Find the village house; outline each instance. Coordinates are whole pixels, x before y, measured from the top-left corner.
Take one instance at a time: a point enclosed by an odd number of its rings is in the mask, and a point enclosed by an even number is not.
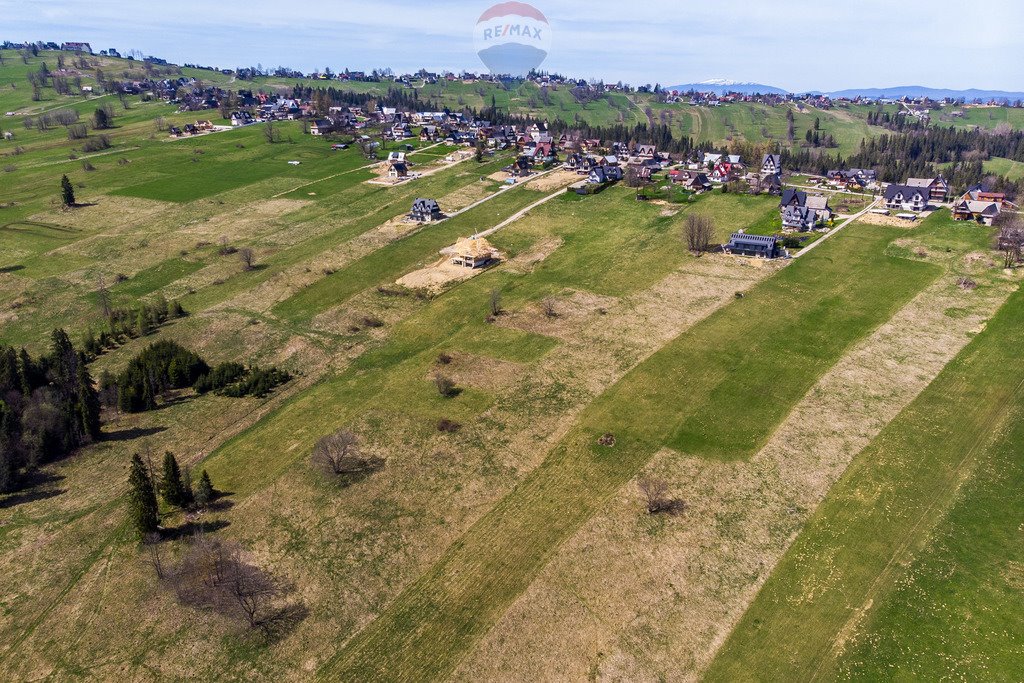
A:
[[[403,179],[408,177],[408,165],[403,161],[401,162],[397,162],[391,163],[388,172],[388,177],[392,179]]]
[[[940,175],[934,178],[909,178],[905,184],[907,187],[923,189],[927,191],[929,200],[939,203],[943,203],[947,201],[949,197],[949,186],[947,181]]]
[[[655,159],[657,156],[656,146],[652,145],[637,145],[634,151],[634,157],[639,160]]]
[[[760,173],[762,177],[764,177],[781,174],[782,168],[781,155],[777,154],[765,154],[760,169]]]
[[[779,206],[783,227],[803,231],[812,230],[831,219],[833,213],[828,203],[828,197],[817,195],[809,195],[805,192],[790,188],[783,191]]]
[[[806,206],[787,206],[782,209],[781,214],[783,228],[804,232],[813,230],[821,223],[821,219],[816,211]]]
[[[417,222],[431,222],[442,219],[444,216],[437,201],[432,199],[418,198],[413,204],[412,209],[409,215],[410,219]]]
[[[740,232],[731,234],[729,242],[724,247],[725,252],[731,254],[772,259],[781,255],[777,238],[775,236],[753,235]]]
[[[590,172],[588,178],[588,182],[592,184],[600,184],[619,181],[623,179],[623,172],[620,166],[614,165],[595,166]]]
[[[86,42],[66,42],[61,44],[60,49],[62,51],[82,52],[92,54],[92,49],[90,43]]]
[[[907,185],[891,184],[886,188],[884,196],[885,205],[887,209],[917,212],[921,212],[927,209],[930,197],[929,187],[916,187]]]
[[[760,179],[760,191],[770,195],[781,196],[783,189],[781,177],[777,174],[773,174],[765,176]]]
[[[953,202],[952,213],[954,220],[963,221],[973,221],[988,226],[993,225],[999,214],[1006,208],[1016,209],[1016,205],[1006,200],[1005,193],[986,192],[979,186],[970,190]]]
[[[332,121],[328,119],[320,119],[313,121],[310,125],[310,134],[316,136],[320,136],[328,134],[334,131],[334,125]]]
[[[511,166],[506,168],[506,170],[512,177],[525,177],[530,175],[532,167],[532,160],[527,156],[522,156],[521,154]]]
[[[254,123],[254,119],[250,113],[246,111],[232,112],[230,116],[231,126],[242,126]]]
[[[695,171],[674,169],[667,174],[671,182],[682,185],[683,188],[698,194],[711,189],[712,185],[706,174]]]
[[[809,195],[806,199],[804,206],[809,209],[815,211],[819,220],[827,222],[833,217],[833,212],[828,202],[828,197],[821,195]]]

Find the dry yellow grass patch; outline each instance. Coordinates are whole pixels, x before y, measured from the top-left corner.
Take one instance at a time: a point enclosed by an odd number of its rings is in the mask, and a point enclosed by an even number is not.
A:
[[[249,240],[274,232],[278,228],[275,221],[285,215],[309,206],[313,201],[278,198],[250,203],[244,211],[234,211],[217,214],[205,220],[188,224],[181,229],[180,234],[192,236],[197,240],[214,242],[223,237],[227,237],[230,241]]]
[[[402,214],[337,246],[334,250],[321,253],[309,260],[292,266],[273,275],[268,279],[220,304],[215,308],[230,308],[239,307],[258,312],[267,312],[277,303],[335,271],[394,241],[407,236],[423,228],[422,224],[406,220]],[[222,264],[204,269],[181,281],[180,286],[198,288],[211,280],[224,277]],[[238,262],[231,262],[236,268]]]
[[[544,308],[543,303],[535,304],[523,309],[508,312],[497,320],[496,324],[542,335],[556,337],[564,340],[577,334],[586,322],[596,316],[606,315],[609,308],[616,304],[617,298],[598,295],[585,291],[574,290],[547,298],[553,310],[551,316]]]
[[[439,199],[438,202],[443,212],[449,215],[473,203],[493,194],[488,183],[478,181],[467,184]]]
[[[525,372],[525,366],[519,363],[466,353],[454,352],[449,354],[450,362],[443,364],[437,363],[427,374],[427,379],[432,379],[436,372],[451,378],[458,386],[468,386],[493,392],[506,389],[514,383]]]
[[[545,259],[563,244],[563,238],[555,236],[548,236],[540,239],[527,250],[513,257],[506,262],[505,268],[514,274],[526,274],[533,271],[534,267]]]
[[[635,482],[629,484],[565,546],[460,667],[457,680],[652,680],[697,680],[797,532],[853,457],[938,374],[1011,292],[1012,284],[1004,279],[984,291],[963,292],[949,274],[930,286],[824,375],[779,428],[769,443],[750,462],[717,462],[663,450],[642,474],[663,477],[690,506],[680,518],[651,518],[644,513]],[[829,566],[821,566],[815,591],[831,588]],[[955,306],[970,311],[962,317],[949,318],[946,312]]]
[[[469,268],[452,264],[448,257],[443,257],[432,265],[409,273],[397,280],[397,284],[413,290],[423,290],[435,294],[440,293],[450,285],[467,280],[485,271],[485,268]]]
[[[532,189],[539,191],[552,191],[578,181],[582,178],[576,174],[576,172],[564,169],[558,169],[541,176],[534,176],[526,179]]]
[[[867,224],[904,228],[910,228],[917,224],[905,220],[899,219],[892,215],[886,215],[874,214],[869,212],[860,217],[857,221]]]
[[[71,227],[90,232],[99,231],[110,234],[122,232],[124,228],[129,228],[145,224],[162,214],[173,213],[179,205],[169,202],[136,198],[121,197],[113,195],[104,195],[97,198],[82,198],[83,206],[70,210],[65,210],[58,208],[35,214],[29,220]]]

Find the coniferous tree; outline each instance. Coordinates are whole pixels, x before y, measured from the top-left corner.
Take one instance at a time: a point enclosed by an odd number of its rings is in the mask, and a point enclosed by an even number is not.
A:
[[[14,489],[16,468],[15,454],[18,438],[16,416],[3,400],[0,400],[0,493],[5,493]]]
[[[63,175],[61,181],[61,192],[62,202],[65,207],[73,207],[76,203],[76,199],[74,189],[70,181],[66,175]]]
[[[81,362],[78,367],[78,386],[77,390],[80,420],[83,432],[91,439],[95,440],[100,437],[101,417],[101,404],[98,392],[85,364]]]
[[[196,487],[194,499],[197,504],[204,506],[210,503],[216,495],[216,492],[207,471],[203,469],[198,486]]]
[[[157,501],[152,479],[140,456],[136,453],[132,460],[129,478],[129,505],[131,520],[140,537],[158,531],[159,523],[159,515]]]
[[[161,495],[166,503],[173,506],[182,507],[188,503],[182,479],[182,475],[176,458],[169,450],[164,457],[160,487]]]

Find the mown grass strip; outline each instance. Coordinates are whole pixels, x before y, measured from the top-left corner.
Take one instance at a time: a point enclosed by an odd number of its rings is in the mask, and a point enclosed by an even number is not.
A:
[[[693,454],[750,456],[812,382],[854,343],[892,315],[940,272],[936,267],[881,255],[897,232],[865,226],[835,238],[823,248],[755,288],[750,295],[717,312],[649,358],[587,409],[578,424],[545,461],[446,552],[438,563],[405,590],[376,620],[357,635],[319,673],[322,679],[373,681],[437,680],[447,675],[544,566],[552,554],[660,449],[697,415],[743,415],[754,399],[772,402],[773,408],[756,412],[752,423],[724,441],[704,430],[688,430],[685,443]],[[616,433],[615,448],[598,447],[595,439],[606,430]],[[791,348],[798,351],[796,364],[777,363]]]
[[[896,419],[855,459],[776,568],[713,662],[706,680],[833,680],[836,674],[836,658],[844,638],[851,634],[858,618],[870,618],[871,607],[881,604],[906,575],[905,564],[927,541],[930,534],[956,499],[957,488],[991,452],[1015,448],[1018,461],[1020,440],[1002,433],[1002,426],[1024,409],[1024,363],[1018,351],[1024,340],[1024,292],[1016,292],[990,323]],[[923,655],[919,648],[900,649],[896,671],[909,653],[949,665],[951,657],[937,657],[951,645],[940,629],[932,628],[924,639],[934,656]],[[976,551],[991,564],[1003,549],[986,548],[987,542],[1006,537],[1005,533],[979,537],[959,535],[961,561]],[[996,624],[1013,620],[1011,603],[985,602],[971,606]],[[885,618],[919,633],[917,615],[892,609]],[[1020,519],[1020,488],[1004,481],[1003,495],[1017,505],[1015,517]],[[1006,639],[989,645],[977,643],[971,646],[1007,655]],[[981,679],[993,679],[979,650],[975,669]],[[964,626],[931,614],[933,627],[938,622],[955,631]],[[1010,520],[986,513],[987,524],[1002,527]],[[941,580],[930,597],[940,602],[946,598]],[[970,593],[974,579],[961,575],[960,586]],[[949,569],[949,563],[934,558],[931,565]],[[942,676],[914,675],[918,680],[936,680]],[[1018,674],[1021,665],[1019,648],[1015,656]],[[959,522],[955,517],[946,526],[952,530]],[[914,591],[913,601],[921,601],[922,593]],[[975,594],[984,600],[984,590]]]

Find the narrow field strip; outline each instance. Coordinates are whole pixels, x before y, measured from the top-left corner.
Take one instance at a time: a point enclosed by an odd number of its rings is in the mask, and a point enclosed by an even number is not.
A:
[[[1024,405],[1024,364],[1017,351],[1024,340],[1024,292],[1017,291],[981,332],[916,400],[907,407],[853,463],[833,489],[778,566],[715,659],[707,675],[707,680],[835,680],[838,657],[863,623],[870,623],[872,610],[884,603],[906,574],[906,568],[957,499],[957,489],[975,474],[975,468],[991,449],[1006,448],[1001,437],[1008,419]],[[997,609],[1012,609],[1011,605],[991,605]]]
[[[552,554],[665,444],[682,445],[689,453],[711,457],[750,457],[815,380],[858,340],[887,319],[940,272],[935,266],[879,256],[897,232],[866,227],[840,236],[669,343],[592,404],[574,428],[540,466],[448,551],[439,563],[404,591],[391,606],[320,670],[321,678],[335,680],[436,680],[447,675],[545,565]],[[607,430],[616,436],[614,449],[596,445],[597,437]],[[750,423],[719,425],[733,415],[747,415]],[[700,377],[686,373],[696,362],[703,368]]]

